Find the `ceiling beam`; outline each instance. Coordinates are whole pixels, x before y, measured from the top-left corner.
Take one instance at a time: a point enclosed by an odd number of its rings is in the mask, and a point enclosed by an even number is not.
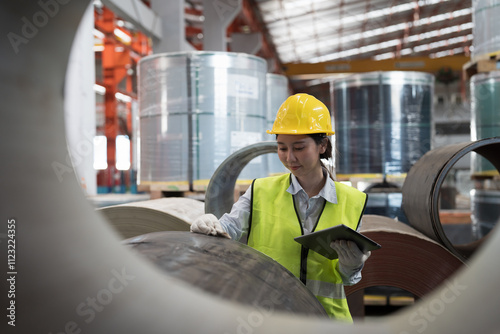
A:
[[[364,59],[344,61],[336,61],[317,63],[313,64],[309,63],[289,63],[283,64],[284,71],[288,77],[301,76],[307,76],[311,78],[315,76],[320,77],[330,74],[353,73],[376,71],[418,71],[435,73],[440,69],[444,67],[449,67],[453,70],[457,71],[461,71],[463,67],[471,58],[461,55],[451,56],[438,58],[418,57],[404,57],[396,59],[375,60],[369,59]]]

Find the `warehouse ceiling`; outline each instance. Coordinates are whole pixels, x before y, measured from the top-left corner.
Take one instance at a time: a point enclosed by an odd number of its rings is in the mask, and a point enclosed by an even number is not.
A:
[[[463,54],[468,56],[472,46],[472,1],[454,0],[401,0],[397,1],[373,0],[254,0],[260,14],[278,54],[281,63],[313,63],[351,59],[370,59],[377,60],[410,56],[438,57]]]

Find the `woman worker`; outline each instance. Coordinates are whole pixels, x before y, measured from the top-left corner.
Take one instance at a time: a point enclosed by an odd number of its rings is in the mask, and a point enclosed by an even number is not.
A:
[[[223,236],[238,240],[246,234],[248,238],[248,245],[266,254],[284,266],[303,282],[319,300],[331,318],[348,322],[352,322],[344,290],[344,285],[351,285],[360,281],[362,268],[371,252],[364,253],[351,241],[341,240],[334,241],[330,245],[338,254],[338,259],[331,260],[305,248],[295,241],[295,237],[317,231],[340,224],[344,224],[355,230],[359,229],[367,195],[352,187],[336,182],[321,161],[321,157],[329,160],[332,156],[332,145],[328,137],[333,134],[329,111],[324,104],[311,95],[297,94],[288,98],[281,106],[278,112],[271,131],[266,132],[276,135],[279,159],[291,173],[283,175],[256,179],[249,188],[232,207],[231,212],[223,215],[219,221],[213,214],[205,214],[194,221],[191,227],[192,232]]]

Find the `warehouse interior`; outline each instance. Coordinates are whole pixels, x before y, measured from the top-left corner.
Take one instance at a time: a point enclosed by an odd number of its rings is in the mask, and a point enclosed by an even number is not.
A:
[[[491,263],[478,261],[479,254],[495,259],[489,239],[499,239],[495,227],[500,220],[500,74],[499,2],[493,1],[424,0],[420,1],[328,0],[94,0],[84,6],[58,0],[46,0],[27,6],[5,5],[5,47],[19,65],[25,59],[48,78],[63,73],[62,114],[38,122],[47,129],[64,128],[57,143],[58,155],[36,153],[43,173],[32,173],[21,184],[49,175],[30,196],[58,200],[57,209],[47,210],[41,200],[28,215],[46,211],[58,239],[37,256],[56,255],[49,267],[61,273],[60,280],[48,275],[35,284],[20,276],[19,280],[32,295],[18,298],[30,306],[47,331],[85,329],[102,333],[120,328],[129,333],[142,326],[150,313],[160,328],[211,333],[221,331],[271,332],[287,328],[291,332],[317,325],[317,333],[338,328],[352,333],[371,332],[390,333],[419,332],[440,333],[447,327],[456,329],[472,327],[448,321],[462,315],[472,282],[481,281]],[[335,151],[329,163],[337,181],[369,194],[360,232],[382,245],[365,264],[362,282],[344,288],[355,326],[339,327],[307,316],[324,315],[297,279],[285,275],[283,268],[240,242],[219,238],[204,238],[188,233],[193,220],[205,213],[225,214],[255,179],[288,173],[277,157],[275,136],[267,134],[284,99],[295,93],[307,93],[319,99],[329,108],[335,133],[331,138]],[[168,306],[169,317],[149,311],[152,300],[164,306],[173,295],[183,302],[200,298],[199,304],[229,313],[232,320],[218,323],[204,315],[207,327],[174,320],[178,312]],[[58,37],[56,32],[65,26],[73,27],[59,37],[66,42],[67,67],[54,64],[44,69],[28,55],[48,47],[42,43]],[[128,294],[125,270],[152,287],[159,287],[167,281],[172,287],[153,295],[134,292],[144,312],[123,308],[133,296]],[[85,296],[95,296],[104,308],[101,317],[79,318]],[[38,304],[51,291],[68,293],[68,300],[54,300],[58,315],[52,316]],[[21,194],[21,187],[6,179],[18,176],[13,158],[6,168],[5,188]],[[124,285],[124,295],[101,288],[110,273]],[[6,201],[6,213],[21,217],[17,195]],[[482,292],[475,295],[493,310],[499,299]],[[90,268],[80,292],[73,288],[77,273]],[[5,152],[22,152],[27,139],[4,146]],[[498,329],[498,319],[491,317],[482,324],[485,333]],[[42,130],[26,148],[27,155],[42,145]],[[90,213],[99,217],[83,233],[83,221]],[[26,261],[26,272],[39,273],[34,259]],[[492,283],[499,273],[495,267],[486,281]],[[30,232],[18,223],[19,239]],[[93,252],[84,242],[96,239]],[[39,103],[40,108],[57,109],[49,103]],[[197,288],[209,294],[194,297]],[[127,263],[123,270],[110,263]],[[136,316],[140,321],[132,326],[128,322]],[[4,114],[15,123],[19,116]],[[64,11],[74,22],[61,18]],[[16,133],[5,125],[5,133]],[[14,66],[21,74],[24,65]],[[42,240],[32,241],[43,248]],[[122,260],[133,254],[141,257]],[[254,309],[238,309],[241,304]]]

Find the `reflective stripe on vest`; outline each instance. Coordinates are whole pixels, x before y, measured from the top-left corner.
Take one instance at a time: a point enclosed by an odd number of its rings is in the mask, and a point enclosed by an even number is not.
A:
[[[328,298],[337,299],[342,299],[346,298],[343,284],[339,284],[320,281],[316,280],[308,279],[306,282],[306,286],[315,296],[319,296]]]

